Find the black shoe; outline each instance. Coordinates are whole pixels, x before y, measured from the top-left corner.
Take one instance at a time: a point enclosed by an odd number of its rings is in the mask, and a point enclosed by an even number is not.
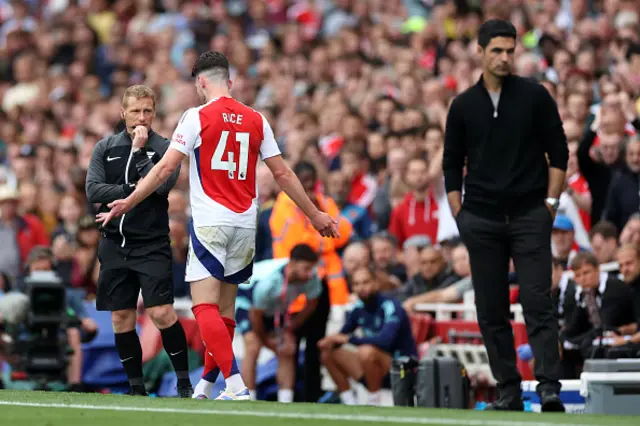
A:
[[[489,404],[485,407],[485,411],[524,411],[524,405],[521,396],[516,397],[510,396],[499,397],[501,398],[494,402]]]
[[[74,393],[81,393],[86,392],[86,390],[83,384],[71,384],[73,385],[69,385],[68,391]]]
[[[144,386],[142,385],[133,385],[135,386],[130,386],[129,393],[128,391],[127,395],[132,396],[148,396],[148,395]]]
[[[565,407],[559,396],[556,392],[542,392],[540,396],[541,406],[541,412],[565,412]]]
[[[193,388],[189,380],[186,380],[184,383],[178,382],[177,389],[178,397],[183,398],[191,398],[193,394]]]

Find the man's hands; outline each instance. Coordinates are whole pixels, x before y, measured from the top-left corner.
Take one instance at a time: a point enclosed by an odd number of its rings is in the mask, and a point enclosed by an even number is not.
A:
[[[342,334],[338,334],[332,335],[326,337],[322,339],[318,342],[318,348],[321,350],[326,350],[331,349],[334,347],[346,344],[349,340],[349,336]]]
[[[416,300],[410,297],[406,300],[405,301],[402,306],[407,313],[410,314],[414,313],[414,308],[416,304]]]
[[[140,149],[145,145],[148,140],[149,135],[148,130],[145,126],[136,126],[132,133],[134,137],[132,144],[132,148],[135,152]]]
[[[332,218],[326,212],[318,211],[314,217],[310,219],[314,227],[323,237],[336,238],[340,237],[337,226],[338,222]]]
[[[134,207],[132,200],[128,196],[126,199],[122,199],[116,200],[107,205],[111,210],[107,212],[98,213],[96,217],[96,222],[100,223],[104,226],[112,219],[127,213],[129,211]]]

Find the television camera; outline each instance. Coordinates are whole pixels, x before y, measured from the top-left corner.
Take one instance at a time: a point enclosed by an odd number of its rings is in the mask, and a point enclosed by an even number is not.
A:
[[[7,360],[12,368],[12,381],[26,380],[36,382],[36,389],[47,389],[47,384],[53,382],[66,383],[66,373],[72,351],[69,349],[66,331],[68,327],[72,326],[67,309],[66,290],[63,282],[53,271],[34,271],[24,279],[25,293],[14,293],[12,297],[8,293],[0,301],[4,306],[0,311],[2,315],[2,345]]]

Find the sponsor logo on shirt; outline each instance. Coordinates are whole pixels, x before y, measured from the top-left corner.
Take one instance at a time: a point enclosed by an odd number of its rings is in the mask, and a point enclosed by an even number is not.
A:
[[[181,134],[176,134],[173,139],[173,141],[178,143],[184,146],[186,146],[186,141],[184,140],[184,136]]]

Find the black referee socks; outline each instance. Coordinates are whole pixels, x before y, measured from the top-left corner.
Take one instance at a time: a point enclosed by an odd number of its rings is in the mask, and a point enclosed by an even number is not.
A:
[[[179,321],[178,321],[171,326],[165,329],[160,330],[164,347],[170,358],[179,381],[189,379],[188,357],[186,336],[183,328]]]
[[[138,335],[135,329],[131,331],[122,333],[115,333],[115,342],[121,362],[124,368],[130,384],[133,387],[143,386],[142,354],[142,350]]]

